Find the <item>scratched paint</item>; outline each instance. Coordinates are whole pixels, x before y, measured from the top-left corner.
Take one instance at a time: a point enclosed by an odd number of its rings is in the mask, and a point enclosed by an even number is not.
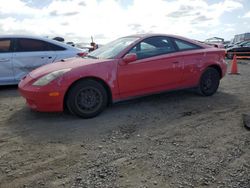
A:
[[[10,84],[14,82],[14,76],[12,62],[13,53],[0,53],[0,85],[3,85],[7,83],[11,83]]]
[[[48,63],[48,59],[47,58],[43,58],[41,57],[45,57],[46,54],[43,52],[37,52],[33,55],[29,55],[31,54],[25,52],[21,53],[16,53],[13,59],[13,69],[15,77],[15,80],[20,80],[25,76],[31,71],[39,67]]]

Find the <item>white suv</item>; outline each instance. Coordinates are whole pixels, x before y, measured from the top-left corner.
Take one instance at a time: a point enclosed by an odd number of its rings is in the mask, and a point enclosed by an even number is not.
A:
[[[19,81],[32,70],[36,68],[46,64],[55,62],[67,58],[79,56],[84,55],[84,51],[80,49],[71,46],[57,41],[45,38],[37,37],[26,36],[16,35],[6,35],[4,36],[0,36],[0,85],[9,85],[18,84]]]

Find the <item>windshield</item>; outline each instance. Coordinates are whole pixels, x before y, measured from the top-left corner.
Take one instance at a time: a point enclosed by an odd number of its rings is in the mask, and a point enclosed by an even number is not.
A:
[[[106,45],[90,53],[86,56],[86,58],[103,59],[111,59],[115,57],[127,47],[134,42],[140,38],[132,37],[124,37],[126,38],[121,38],[109,43]]]

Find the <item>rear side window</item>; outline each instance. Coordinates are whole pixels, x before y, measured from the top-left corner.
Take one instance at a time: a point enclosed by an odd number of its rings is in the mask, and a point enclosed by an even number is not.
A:
[[[48,51],[62,51],[67,49],[65,48],[51,43],[47,43],[48,49]]]
[[[178,49],[182,51],[186,50],[190,50],[201,49],[201,47],[199,46],[185,41],[177,39],[174,39],[175,44],[177,45]]]
[[[46,43],[44,41],[31,39],[17,39],[16,47],[16,51],[19,52],[25,52],[42,51],[46,51]]]
[[[9,52],[11,51],[11,40],[9,39],[0,39],[0,53]]]

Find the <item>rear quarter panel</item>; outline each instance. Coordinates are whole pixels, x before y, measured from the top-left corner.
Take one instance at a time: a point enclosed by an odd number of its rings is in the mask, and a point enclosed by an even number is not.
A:
[[[208,67],[213,66],[217,66],[221,69],[222,73],[222,77],[224,76],[226,72],[225,51],[226,50],[215,48],[205,48],[205,49],[190,51],[185,52],[181,52],[182,57],[184,62],[183,80],[183,87],[194,87],[198,85],[200,80],[200,78],[203,73]]]

